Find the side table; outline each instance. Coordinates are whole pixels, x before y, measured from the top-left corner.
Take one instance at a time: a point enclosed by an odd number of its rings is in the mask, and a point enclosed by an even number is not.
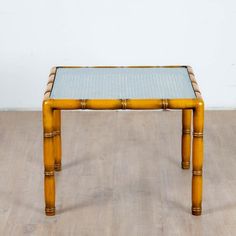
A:
[[[204,103],[191,66],[141,66],[119,67],[87,67],[59,66],[51,69],[46,91],[44,95],[43,106],[44,151],[45,187],[45,209],[46,215],[50,216],[55,215],[55,180],[54,171],[61,171],[61,110],[84,109],[108,110],[121,109],[182,109],[182,169],[189,169],[190,165],[191,145],[191,130],[192,110],[193,112],[193,130],[192,153],[192,215],[201,215],[202,207],[202,177],[203,155]]]

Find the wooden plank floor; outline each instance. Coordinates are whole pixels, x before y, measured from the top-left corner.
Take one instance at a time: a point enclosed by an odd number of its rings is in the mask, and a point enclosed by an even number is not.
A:
[[[0,235],[42,235],[117,236],[136,236],[169,235],[174,236],[205,235],[209,236],[236,235],[236,111],[206,111],[205,141],[204,192],[203,215],[199,217],[192,216],[190,212],[191,202],[191,171],[180,169],[181,112],[138,111],[134,112],[126,111],[122,112],[118,111],[90,111],[86,112],[63,112],[63,171],[56,174],[57,196],[57,216],[48,218],[44,214],[43,184],[42,139],[41,112],[0,112]]]

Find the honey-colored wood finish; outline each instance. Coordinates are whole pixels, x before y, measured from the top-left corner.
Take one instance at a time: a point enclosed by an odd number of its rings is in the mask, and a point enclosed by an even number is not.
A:
[[[43,115],[44,137],[44,172],[45,176],[44,180],[45,198],[45,209],[46,215],[50,216],[55,215],[55,187],[54,166],[55,162],[54,153],[54,148],[53,135],[54,137],[53,128],[53,110],[50,105],[46,100],[43,104]]]
[[[200,215],[202,210],[202,178],[203,156],[203,138],[204,116],[204,105],[203,101],[199,101],[199,102],[193,112],[193,151],[192,149],[193,161],[192,182],[192,214],[195,215]]]
[[[192,110],[190,109],[183,109],[182,112],[182,144],[181,148],[182,154],[182,168],[185,169],[189,169],[190,167],[191,146],[191,126]]]
[[[53,113],[53,137],[54,151],[55,165],[54,163],[55,171],[60,171],[61,169],[61,111],[59,110],[54,110]]]
[[[44,95],[43,108],[44,142],[44,154],[45,176],[45,202],[46,206],[45,210],[47,215],[55,215],[55,189],[54,170],[61,171],[61,123],[60,110],[85,109],[103,110],[122,109],[177,109],[183,109],[183,115],[182,154],[182,168],[188,169],[190,165],[191,138],[190,134],[191,126],[191,113],[193,110],[193,126],[194,130],[193,135],[193,168],[192,191],[192,215],[201,215],[202,189],[202,171],[203,149],[203,134],[204,112],[204,105],[199,88],[195,79],[193,71],[191,67],[187,66],[132,66],[128,68],[165,68],[186,67],[197,99],[90,99],[51,99],[50,96],[58,67],[52,68],[49,77],[47,88]],[[61,66],[67,68],[83,68],[78,66]],[[99,68],[113,68],[106,66],[100,66]]]

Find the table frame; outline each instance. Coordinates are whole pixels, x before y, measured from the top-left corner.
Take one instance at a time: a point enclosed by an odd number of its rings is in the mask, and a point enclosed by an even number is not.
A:
[[[54,171],[61,171],[61,110],[87,109],[100,110],[131,109],[137,110],[154,109],[182,109],[182,142],[181,146],[182,156],[182,169],[190,169],[191,141],[191,121],[193,120],[192,160],[192,215],[201,215],[202,207],[202,178],[203,156],[203,140],[204,118],[204,103],[192,69],[190,66],[129,66],[125,67],[115,66],[96,66],[91,68],[176,68],[183,67],[187,68],[188,72],[196,98],[192,99],[53,99],[49,97],[51,93],[56,75],[57,68],[86,68],[82,66],[59,66],[51,69],[42,107],[43,112],[44,150],[44,176],[45,208],[46,215],[51,216],[55,215],[55,180]],[[192,111],[193,113],[193,119],[192,118]]]

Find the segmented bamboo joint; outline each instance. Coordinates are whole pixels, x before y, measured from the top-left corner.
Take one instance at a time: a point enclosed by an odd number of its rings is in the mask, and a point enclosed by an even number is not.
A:
[[[49,77],[54,76],[55,76],[55,72],[50,72]]]
[[[48,81],[48,85],[50,83],[53,83],[55,79],[55,74],[51,74],[49,77]]]
[[[187,69],[189,76],[190,80],[192,84],[193,89],[197,98],[202,99],[201,93],[199,89],[198,85],[196,81],[192,67],[188,66],[187,65]]]
[[[194,176],[202,176],[202,170],[193,170],[192,173]]]
[[[51,171],[46,171],[44,172],[45,176],[54,176],[54,171],[53,170]]]
[[[53,86],[54,81],[55,79],[57,68],[58,67],[53,67],[50,72],[48,81],[46,90],[44,94],[44,98],[45,100],[50,98],[51,93]]]
[[[86,99],[82,99],[80,100],[81,108],[82,109],[86,109],[87,101]]]
[[[52,67],[50,71],[50,74],[55,74],[57,69],[56,65],[55,67]]]
[[[53,83],[48,83],[46,89],[46,90],[44,94],[44,96],[47,92],[51,92],[53,85]]]
[[[168,100],[166,99],[162,99],[162,107],[164,110],[168,108]]]
[[[197,84],[197,82],[194,75],[193,74],[189,74],[189,75],[191,82]]]
[[[195,92],[196,94],[196,92],[200,93],[200,90],[197,83],[192,81],[192,85]]]
[[[54,132],[50,132],[48,133],[44,133],[44,138],[52,138],[54,136]]]
[[[201,93],[199,92],[195,92],[197,98],[202,99]]]
[[[182,134],[190,134],[191,132],[191,130],[189,129],[183,129],[182,132]]]
[[[44,96],[45,101],[47,99],[49,99],[51,92],[52,91],[45,91]]]
[[[194,75],[194,74],[193,70],[191,66],[187,66],[188,73]]]
[[[60,133],[60,130],[56,130],[58,131],[53,131],[53,136],[60,135],[61,131]]]
[[[126,109],[127,107],[127,99],[121,99],[121,103],[122,109]]]
[[[199,138],[203,138],[203,133],[201,132],[193,132],[193,137]]]

